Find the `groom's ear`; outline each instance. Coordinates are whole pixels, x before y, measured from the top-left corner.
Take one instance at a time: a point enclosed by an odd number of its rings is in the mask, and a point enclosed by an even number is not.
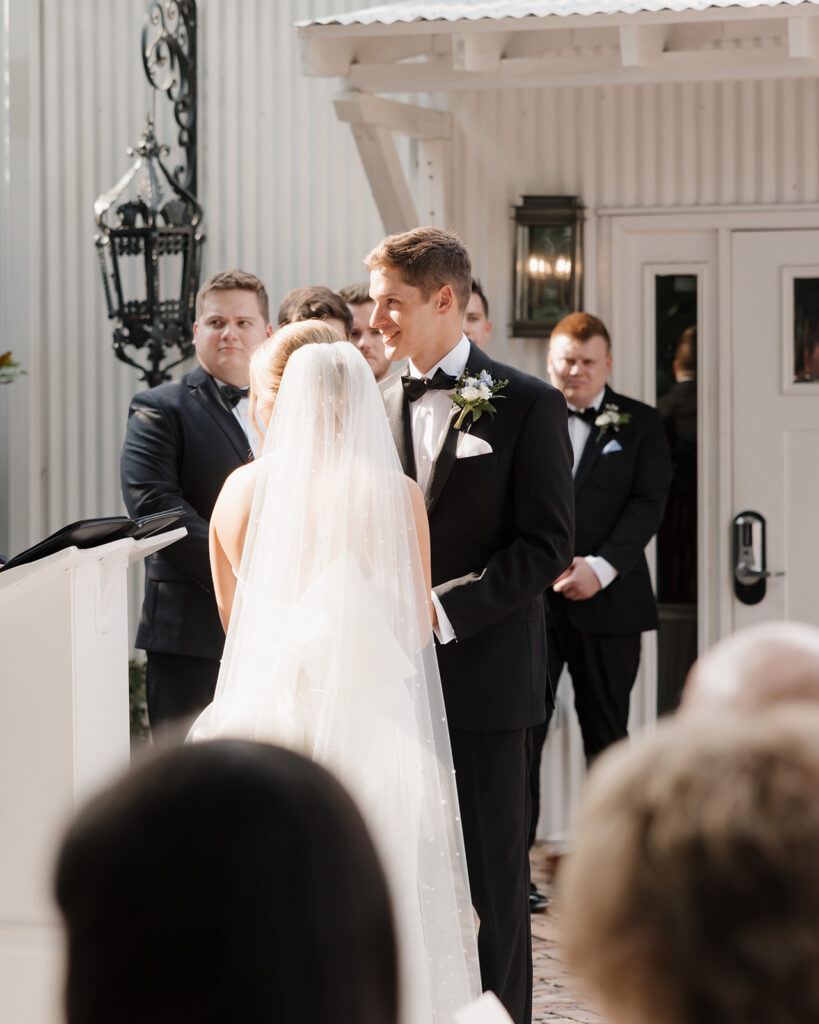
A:
[[[448,312],[453,306],[455,301],[453,291],[450,285],[443,285],[439,290],[436,297],[436,311],[441,314]]]

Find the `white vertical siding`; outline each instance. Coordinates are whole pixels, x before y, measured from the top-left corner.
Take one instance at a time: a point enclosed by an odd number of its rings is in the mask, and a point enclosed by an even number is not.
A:
[[[601,207],[660,208],[742,204],[813,203],[819,198],[819,81],[813,78],[782,81],[564,87],[549,91],[528,89],[452,94],[449,106],[456,120],[455,167],[470,170],[459,174],[455,200],[455,221],[469,245],[477,273],[487,291],[495,325],[495,353],[537,374],[544,371],[543,345],[506,337],[512,316],[511,299],[512,255],[508,218],[523,194],[577,194],[587,207],[586,240],[596,232],[595,211]],[[587,246],[586,305],[605,317],[609,311],[600,308],[591,265],[595,255]]]

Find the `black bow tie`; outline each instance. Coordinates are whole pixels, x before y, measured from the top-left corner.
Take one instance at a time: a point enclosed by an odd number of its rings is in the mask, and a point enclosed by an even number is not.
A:
[[[568,417],[576,416],[584,422],[593,426],[598,414],[597,410],[593,407],[588,407],[584,410],[568,409]]]
[[[230,384],[220,384],[219,389],[224,401],[233,409],[242,398],[247,398],[249,389],[248,387],[240,388]]]
[[[454,390],[457,381],[455,377],[448,375],[438,368],[432,378],[421,378],[406,376],[401,378],[404,391],[410,402],[417,400],[430,390]]]

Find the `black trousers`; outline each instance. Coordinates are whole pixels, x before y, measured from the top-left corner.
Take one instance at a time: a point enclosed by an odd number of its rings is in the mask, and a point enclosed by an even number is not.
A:
[[[530,809],[527,771],[530,737],[527,729],[497,732],[471,732],[451,728],[450,732],[472,901],[480,920],[478,946],[483,988],[495,992],[516,1024],[530,1024],[532,1009],[532,957],[529,906],[529,865],[527,843]]]
[[[149,722],[154,736],[161,730],[174,729],[182,738],[194,719],[213,699],[220,663],[213,659],[170,653],[146,651],[146,692]]]
[[[547,627],[548,659],[549,678],[555,688],[564,666],[568,665],[575,696],[575,705],[581,730],[586,758],[588,764],[609,745],[627,736],[630,695],[636,678],[640,658],[641,634],[599,634],[578,632],[564,617],[557,627]],[[541,756],[554,706],[552,695],[547,698],[546,721],[532,729],[532,755],[530,769],[530,786],[532,809],[529,845],[533,842],[539,813]]]

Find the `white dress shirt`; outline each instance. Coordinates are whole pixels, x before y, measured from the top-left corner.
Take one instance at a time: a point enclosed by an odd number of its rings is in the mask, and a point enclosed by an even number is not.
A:
[[[449,392],[444,390],[430,390],[410,404],[410,418],[413,448],[418,484],[426,495],[434,462],[440,452],[455,409]],[[458,343],[436,364],[422,375],[410,360],[407,365],[407,375],[418,378],[433,376],[437,369],[458,379],[466,366],[471,344],[463,334]],[[436,610],[438,623],[434,630],[440,643],[445,644],[455,639],[455,632],[437,596],[433,592],[432,601]]]
[[[244,396],[233,408],[233,414],[240,424],[248,440],[249,445],[252,452],[255,457],[263,442],[263,440],[254,426],[250,418],[249,399]]]
[[[433,464],[442,447],[454,408],[449,392],[442,390],[430,390],[410,404],[410,418],[417,479],[422,491],[426,494],[429,484]],[[465,368],[469,352],[469,341],[463,334],[456,346],[425,374],[421,374],[410,360],[407,366],[407,375],[417,378],[431,378],[438,369],[458,379]]]
[[[261,447],[262,441],[250,418],[249,403],[249,398],[245,396],[239,399],[238,403],[231,407],[231,412],[238,422],[247,438],[250,449],[255,457],[259,448]],[[214,378],[218,386],[225,383],[216,378]]]
[[[568,424],[569,435],[573,451],[573,462],[572,475],[575,476],[584,448],[594,427],[576,416],[570,416]],[[594,572],[603,588],[607,587],[617,576],[618,572],[606,559],[596,555],[584,556],[587,563]],[[590,404],[597,412],[600,408],[605,390],[605,388],[598,393]],[[568,408],[577,411],[577,407],[567,403]]]

